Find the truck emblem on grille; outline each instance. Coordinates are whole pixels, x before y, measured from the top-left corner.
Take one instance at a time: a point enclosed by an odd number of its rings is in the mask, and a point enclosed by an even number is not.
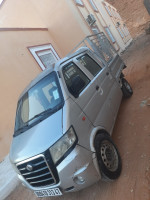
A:
[[[26,166],[26,168],[28,171],[32,171],[33,170],[33,166],[29,164]]]

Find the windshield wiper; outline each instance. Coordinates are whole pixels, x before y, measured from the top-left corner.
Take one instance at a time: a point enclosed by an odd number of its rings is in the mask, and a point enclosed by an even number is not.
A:
[[[52,114],[59,110],[62,106],[61,104],[59,105],[57,105],[57,106],[53,108],[49,108],[49,109],[40,113],[36,115],[32,118],[25,123],[27,123],[41,116],[44,116],[48,114]]]
[[[18,132],[16,133],[20,132],[25,132],[23,131],[27,129],[29,125],[27,124],[21,127],[14,132]]]
[[[44,116],[50,113],[53,113],[53,108],[52,110],[51,108],[47,110],[40,113],[36,115],[32,118],[25,123],[29,123],[31,121],[41,116]],[[30,124],[28,124],[28,125],[29,125]]]
[[[16,132],[15,135],[19,135],[18,134],[23,132],[31,126],[33,125],[29,124],[29,122],[41,116],[44,116],[50,113],[53,113],[51,108],[47,110],[40,113],[36,115],[24,124],[25,125],[21,127],[14,132]]]
[[[35,119],[41,116],[47,116],[49,113],[50,115],[56,112],[63,106],[64,102],[60,104],[53,108],[49,108],[49,109],[40,113],[36,115],[28,121],[25,123],[24,122],[24,126],[21,127],[15,131],[14,136],[16,136],[20,134],[21,133],[22,133],[30,127],[32,127],[34,123],[28,123]]]

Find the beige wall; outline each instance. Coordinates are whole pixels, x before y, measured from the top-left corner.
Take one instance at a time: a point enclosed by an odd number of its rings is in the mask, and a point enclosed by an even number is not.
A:
[[[45,26],[44,22],[42,21],[30,0],[5,0],[1,7],[0,8],[0,27],[4,28],[5,27],[20,27],[35,28],[39,27],[44,28]]]
[[[35,7],[41,18],[46,24],[46,26],[49,30],[50,34],[58,45],[64,57],[78,42],[79,42],[88,34],[89,34],[88,28],[84,23],[82,20],[81,16],[78,16],[79,14],[73,7],[71,3],[72,0],[69,0],[70,1],[68,4],[68,0],[37,0],[31,0]]]
[[[95,12],[91,6],[88,0],[82,0],[85,6],[83,7],[77,6],[73,0],[29,0],[28,1],[24,0],[12,0],[10,1],[5,1],[0,10],[0,27],[4,28],[5,27],[11,27],[44,28],[44,27],[48,28],[50,34],[57,44],[64,57],[78,42],[79,42],[86,36],[92,33],[86,21],[87,15],[89,14],[93,14],[97,20],[96,23],[98,26],[100,31],[105,32],[104,26],[108,26],[121,49],[122,51],[129,43],[124,43],[120,35],[116,29],[113,23],[102,4],[102,0],[95,0],[96,5],[101,12]]]
[[[51,39],[48,31],[7,31],[0,31],[0,72],[0,89],[1,93],[0,98],[0,152],[0,161],[9,151],[10,143],[12,139],[13,131],[14,127],[14,123],[16,108],[17,99],[22,91],[26,86],[35,76],[41,72],[40,68],[26,47],[31,46],[38,45],[42,44],[51,43],[59,55],[61,56],[61,52],[58,49],[54,41]]]

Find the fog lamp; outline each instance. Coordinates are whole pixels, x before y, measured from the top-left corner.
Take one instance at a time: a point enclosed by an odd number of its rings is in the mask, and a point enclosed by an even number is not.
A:
[[[84,184],[85,182],[84,178],[80,176],[77,176],[73,179],[76,184]]]

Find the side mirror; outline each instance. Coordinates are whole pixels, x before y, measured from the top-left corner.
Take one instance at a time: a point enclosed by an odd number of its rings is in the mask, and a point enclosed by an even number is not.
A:
[[[69,89],[70,93],[76,98],[78,98],[79,95],[81,91],[85,86],[85,81],[84,83],[83,79],[80,79],[82,78],[78,75],[72,78],[72,83]]]

